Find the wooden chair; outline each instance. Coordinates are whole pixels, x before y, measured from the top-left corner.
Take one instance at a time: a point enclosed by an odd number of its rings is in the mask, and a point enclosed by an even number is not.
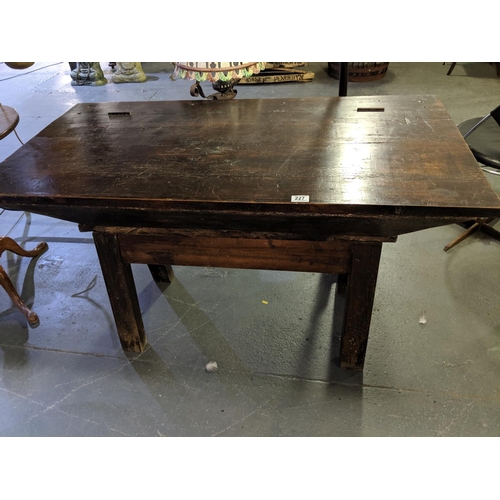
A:
[[[500,105],[484,117],[474,118],[465,121],[458,125],[458,128],[462,134],[477,161],[483,165],[483,170],[496,175],[500,175]],[[444,251],[447,251],[477,231],[481,231],[493,238],[500,241],[500,232],[488,225],[495,219],[477,219],[467,224],[468,228],[457,238],[444,247]]]
[[[495,65],[497,77],[500,77],[500,63],[496,62],[494,63],[488,63],[491,65]],[[451,75],[451,74],[457,63],[456,62],[452,62],[450,67],[447,73],[447,76]],[[447,64],[444,61],[443,65]]]
[[[38,316],[28,308],[16,290],[7,273],[4,268],[0,265],[0,286],[5,289],[7,293],[13,302],[26,317],[30,324],[36,324],[39,320]],[[7,106],[3,106],[0,102],[0,140],[3,139],[13,131],[21,143],[22,143],[15,129],[19,121],[19,116],[17,112],[14,108]],[[5,236],[0,236],[0,256],[7,250],[21,256],[33,257],[37,257],[48,248],[46,243],[42,242],[32,250],[28,251],[20,247],[12,238]]]

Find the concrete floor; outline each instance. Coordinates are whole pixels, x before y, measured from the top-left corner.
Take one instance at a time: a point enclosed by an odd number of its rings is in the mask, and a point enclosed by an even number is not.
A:
[[[133,266],[150,346],[140,355],[125,354],[120,347],[91,235],[79,232],[76,225],[36,215],[0,210],[0,234],[9,235],[28,248],[47,240],[50,250],[34,261],[4,253],[0,260],[27,302],[40,315],[40,325],[32,329],[4,292],[0,290],[0,436],[500,436],[500,243],[476,234],[446,254],[442,248],[463,230],[457,224],[401,236],[395,244],[384,244],[364,373],[341,371],[333,361],[339,348],[338,330],[331,335],[335,278],[307,273],[176,267],[176,280],[165,290],[155,285],[146,266]],[[72,87],[68,63],[37,63],[27,70],[15,71],[0,63],[0,101],[19,110],[18,134],[25,142],[77,102],[191,99],[188,81],[170,81],[171,66],[166,63],[144,63],[148,80],[141,84],[108,84],[102,87]],[[500,80],[488,63],[459,63],[450,77],[441,63],[391,63],[383,81],[349,84],[348,95],[391,94],[437,94],[456,123],[485,114],[499,104]],[[338,83],[327,75],[327,63],[311,63],[309,69],[315,72],[314,82],[238,86],[238,99],[338,95]],[[0,162],[21,146],[13,133],[0,142]],[[500,176],[484,173],[499,194]],[[218,373],[204,372],[208,361],[218,362]],[[109,80],[112,73],[107,63],[101,63]],[[418,323],[422,314],[428,319],[425,325]]]

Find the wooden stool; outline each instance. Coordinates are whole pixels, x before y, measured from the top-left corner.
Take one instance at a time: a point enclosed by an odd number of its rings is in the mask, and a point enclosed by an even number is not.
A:
[[[30,324],[36,324],[39,320],[38,316],[27,307],[19,295],[4,268],[0,265],[0,286],[5,289],[7,293],[13,302],[26,317]],[[22,143],[15,129],[19,121],[19,116],[17,112],[14,108],[0,104],[0,140],[4,138],[12,132],[14,132],[20,141]],[[27,251],[21,248],[12,238],[4,236],[0,236],[0,257],[5,250],[10,251],[20,256],[37,257],[49,247],[45,242],[41,243],[31,251]]]
[[[16,129],[15,128],[19,122],[19,116],[17,112],[13,107],[5,106],[0,103],[0,140],[4,138]]]

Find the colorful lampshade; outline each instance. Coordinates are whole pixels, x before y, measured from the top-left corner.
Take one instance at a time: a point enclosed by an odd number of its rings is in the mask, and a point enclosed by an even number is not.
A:
[[[191,95],[196,96],[200,95],[205,98],[216,99],[230,99],[236,96],[237,91],[232,88],[241,78],[250,76],[258,73],[265,68],[265,62],[176,62],[172,78],[183,78],[196,81],[191,88]],[[209,96],[205,96],[201,87],[200,83],[208,80],[212,82],[212,86],[217,93]]]

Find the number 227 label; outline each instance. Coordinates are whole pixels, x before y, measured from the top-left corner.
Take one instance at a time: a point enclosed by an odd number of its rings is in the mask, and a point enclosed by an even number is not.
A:
[[[309,195],[292,195],[291,198],[291,202],[309,202]]]

